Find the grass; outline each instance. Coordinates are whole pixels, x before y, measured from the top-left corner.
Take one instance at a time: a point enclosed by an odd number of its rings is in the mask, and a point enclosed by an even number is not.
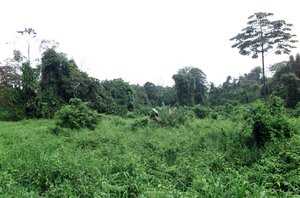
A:
[[[300,119],[291,119],[291,123],[296,133],[294,137],[288,140],[267,145],[265,149],[259,149],[253,146],[250,129],[241,123],[228,120],[196,119],[191,120],[183,126],[176,128],[160,127],[153,123],[149,123],[131,130],[136,120],[110,116],[102,116],[102,121],[94,131],[86,130],[75,131],[65,130],[56,135],[48,129],[54,125],[53,120],[27,120],[16,122],[0,122],[0,197],[295,197],[299,196],[300,180],[299,137]]]

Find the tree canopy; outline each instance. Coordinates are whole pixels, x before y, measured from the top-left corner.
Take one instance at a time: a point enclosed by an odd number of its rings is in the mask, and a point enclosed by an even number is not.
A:
[[[273,51],[277,54],[290,54],[292,48],[296,47],[292,44],[298,41],[294,39],[296,35],[290,33],[291,31],[292,24],[287,23],[283,20],[275,20],[273,21],[268,18],[273,17],[274,13],[258,12],[251,15],[248,19],[247,26],[238,34],[234,37],[229,40],[235,41],[235,44],[231,46],[234,48],[238,48],[241,55],[251,55],[252,53],[252,58],[257,58],[260,53],[262,60],[263,82],[265,83],[265,67],[264,58],[267,53]]]

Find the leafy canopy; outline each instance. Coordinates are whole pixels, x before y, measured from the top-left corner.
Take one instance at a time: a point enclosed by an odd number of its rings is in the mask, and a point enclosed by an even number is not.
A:
[[[252,53],[252,58],[257,58],[258,54],[271,51],[271,50],[275,52],[275,54],[289,54],[292,48],[297,48],[291,44],[298,42],[294,38],[296,35],[290,33],[291,31],[292,24],[287,23],[283,20],[278,20],[272,21],[268,19],[273,15],[273,13],[257,12],[259,13],[255,13],[248,18],[249,20],[246,28],[242,29],[241,33],[238,34],[229,40],[237,42],[231,47],[240,49],[239,53],[243,55],[251,55]]]

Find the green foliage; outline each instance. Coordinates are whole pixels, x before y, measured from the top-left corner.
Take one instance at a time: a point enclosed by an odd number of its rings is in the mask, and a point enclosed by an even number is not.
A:
[[[75,133],[67,128],[57,134],[49,133],[48,127],[53,126],[53,120],[25,120],[18,122],[0,122],[0,197],[258,197],[297,197],[299,193],[299,133],[288,139],[284,139],[266,144],[264,149],[250,146],[251,129],[240,122],[227,120],[194,119],[179,128],[166,128],[155,125],[138,126],[137,131],[132,131],[131,125],[136,121],[119,117],[104,115],[101,122],[101,127],[93,131],[84,128],[80,133]],[[299,119],[293,118],[293,129],[299,128]],[[145,118],[135,119],[142,121]]]
[[[176,91],[175,87],[160,87],[161,89],[160,93],[160,97],[159,104],[165,103],[163,104],[167,105],[171,105],[171,106],[175,105],[177,101],[176,98]]]
[[[293,39],[297,35],[290,34],[291,28],[294,25],[286,23],[284,20],[280,20],[270,21],[269,18],[274,15],[271,13],[257,12],[259,13],[255,13],[248,18],[249,20],[247,24],[248,26],[242,30],[242,33],[240,33],[236,36],[230,39],[237,42],[231,47],[236,47],[240,49],[240,54],[244,55],[248,55],[253,54],[253,58],[258,58],[258,53],[262,53],[262,57],[263,55],[270,50],[276,49],[275,54],[289,54],[291,48],[296,48],[292,44],[298,41]]]
[[[296,117],[300,117],[300,102],[298,102],[294,110],[294,114]]]
[[[212,110],[208,107],[201,105],[197,105],[192,108],[192,109],[197,118],[201,118],[200,119],[208,117]]]
[[[299,54],[297,54],[295,59],[292,55],[289,61],[282,62],[275,65],[273,69],[274,73],[273,78],[270,80],[269,85],[270,83],[269,88],[270,86],[272,92],[278,96],[279,96],[285,100],[286,104],[286,106],[293,109],[300,100],[300,58]]]
[[[25,109],[22,102],[21,91],[17,89],[10,87],[1,87],[0,85],[0,120],[11,121],[16,121],[25,118]]]
[[[284,111],[283,100],[275,96],[271,96],[266,104],[260,101],[257,102],[252,105],[249,112],[249,121],[252,126],[253,136],[256,142],[259,147],[264,147],[267,142],[289,137],[291,137],[292,133],[291,129]]]
[[[46,105],[50,111],[51,117],[63,105],[68,102],[71,98],[78,97],[85,101],[91,101],[94,109],[97,109],[100,113],[103,108],[103,96],[101,92],[103,90],[99,82],[91,78],[89,78],[87,74],[79,70],[74,60],[69,60],[65,54],[56,52],[53,48],[49,48],[43,53],[41,67],[41,72],[40,89],[38,95],[38,102],[44,106]]]
[[[134,119],[133,123],[131,125],[132,130],[135,131],[140,128],[144,128],[148,126],[150,122],[149,118],[147,117],[142,117],[144,118],[140,118]]]
[[[87,128],[93,130],[97,127],[97,125],[99,122],[99,115],[95,112],[88,108],[87,103],[83,103],[80,99],[76,98],[72,98],[70,101],[70,105],[66,105],[60,110],[56,113],[56,126],[65,128],[76,129]]]
[[[227,103],[232,103],[247,104],[255,101],[261,97],[261,91],[262,71],[260,67],[256,67],[249,72],[236,78],[232,78],[231,76],[228,76],[225,82],[217,87],[213,83],[210,85],[209,96],[209,101],[210,105],[214,106],[219,105],[224,105]]]
[[[0,120],[7,120],[14,121],[22,119],[25,117],[25,111],[23,103],[23,100],[21,92],[20,85],[21,78],[17,66],[11,65],[1,66],[0,64]]]
[[[38,69],[35,69],[31,67],[29,62],[26,62],[22,64],[21,68],[22,76],[21,74],[22,97],[25,108],[26,118],[31,118],[38,117],[40,113],[39,111],[39,107],[37,101],[37,94],[39,90],[39,86],[38,79],[40,74]]]
[[[261,54],[262,60],[263,88],[263,95],[265,99],[267,90],[266,83],[265,70],[265,66],[264,62],[265,54],[270,51],[274,51],[276,55],[283,54],[290,54],[292,48],[296,48],[293,43],[299,42],[293,38],[297,36],[290,33],[293,25],[287,23],[283,20],[278,20],[272,21],[268,19],[273,15],[273,13],[257,12],[252,15],[248,18],[247,27],[243,29],[241,33],[240,33],[229,40],[237,42],[231,47],[238,48],[241,55],[251,55],[252,53],[252,58],[257,58],[259,54]]]
[[[274,144],[270,144],[265,148],[265,152],[257,163],[249,173],[249,176],[254,180],[259,181],[263,181],[265,187],[268,191],[272,193],[274,197],[295,197],[299,196],[300,191],[299,187],[300,183],[299,176],[299,167],[300,161],[299,148],[299,136],[294,136],[290,139],[286,140],[282,140],[274,142]]]
[[[188,118],[186,109],[183,107],[173,107],[167,106],[163,104],[163,106],[155,108],[152,109],[154,114],[154,120],[158,122],[160,125],[165,126],[169,126],[173,127],[181,125],[184,125]]]
[[[146,82],[143,87],[149,101],[152,105],[159,105],[159,91],[158,86],[157,86],[154,84],[150,82]]]
[[[0,66],[0,87],[20,87],[20,74],[19,76],[17,67],[12,66],[8,65],[6,66]]]
[[[206,76],[203,71],[197,68],[189,67],[184,67],[186,68],[181,69],[172,77],[175,82],[175,86],[177,97],[178,103],[181,105],[193,106],[195,104],[205,104],[206,102],[206,94],[207,90],[206,83]]]
[[[182,72],[178,72],[178,74],[173,75],[172,79],[173,78],[175,82],[175,86],[177,98],[178,103],[181,105],[193,106],[195,102],[194,99],[193,95],[194,95],[196,87],[195,86],[195,80],[191,74]]]
[[[108,81],[108,80],[101,82],[101,84],[107,92],[108,103],[107,104],[106,111],[107,113],[116,115],[125,116],[128,111],[133,111],[135,108],[135,97],[134,92],[129,83],[125,82],[121,79],[113,79],[115,80]]]

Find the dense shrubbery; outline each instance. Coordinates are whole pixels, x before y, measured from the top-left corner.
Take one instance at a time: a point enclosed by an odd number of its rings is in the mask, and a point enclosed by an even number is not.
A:
[[[299,101],[295,108],[293,112],[293,115],[297,117],[300,117],[300,103]]]
[[[197,118],[201,118],[200,119],[208,117],[212,110],[208,107],[201,105],[197,105],[192,108],[192,109]]]
[[[73,133],[66,129],[66,133],[60,133],[54,136],[46,131],[54,123],[50,120],[26,120],[14,123],[6,122],[0,122],[0,197],[7,197],[258,197],[298,197],[300,181],[298,172],[300,160],[299,156],[299,119],[292,118],[292,128],[298,131],[292,138],[267,143],[263,149],[250,145],[251,129],[240,122],[222,119],[217,120],[207,119],[194,119],[179,128],[164,128],[154,124],[150,124],[147,117],[131,119],[104,115],[101,121],[101,129],[93,131],[84,128],[81,133]]]
[[[161,107],[153,108],[153,114],[152,116],[156,122],[163,126],[169,126],[173,127],[185,124],[188,118],[186,109],[183,107],[173,107],[167,106],[163,104],[163,106]]]
[[[253,136],[258,146],[261,147],[265,145],[269,141],[287,137],[291,137],[292,133],[284,111],[283,101],[279,98],[275,96],[271,96],[266,103],[259,101],[253,104],[250,108],[249,115],[248,113],[250,123],[252,126]]]
[[[25,118],[24,108],[25,110],[25,108],[23,104],[22,103],[22,98],[18,90],[8,87],[1,87],[0,85],[0,120],[13,121],[21,120],[21,119]]]
[[[133,123],[131,125],[131,129],[134,131],[138,129],[139,128],[143,128],[149,125],[150,121],[148,117],[144,117],[140,118],[134,119]]]
[[[76,98],[72,98],[71,100],[70,98],[70,105],[67,105],[57,112],[55,117],[56,119],[56,125],[59,127],[74,129],[87,128],[92,130],[96,128],[96,127],[99,122],[99,115],[94,111],[88,108],[87,104],[82,102],[80,99]]]

